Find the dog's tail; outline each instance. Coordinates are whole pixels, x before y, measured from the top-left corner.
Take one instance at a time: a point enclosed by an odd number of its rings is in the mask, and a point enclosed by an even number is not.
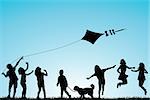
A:
[[[90,85],[93,90],[94,88],[96,87],[92,84]]]

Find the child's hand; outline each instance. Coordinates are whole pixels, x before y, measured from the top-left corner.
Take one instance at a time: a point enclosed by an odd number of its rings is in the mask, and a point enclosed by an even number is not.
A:
[[[91,78],[86,78],[88,80]]]
[[[58,86],[58,82],[56,85]]]
[[[2,75],[5,75],[3,71]]]
[[[113,67],[114,68],[116,65],[113,66]]]
[[[22,57],[19,59],[23,59],[23,55]]]
[[[43,71],[48,72],[46,70]]]
[[[134,69],[135,69],[135,67],[131,67]]]
[[[133,71],[135,70],[130,70]]]

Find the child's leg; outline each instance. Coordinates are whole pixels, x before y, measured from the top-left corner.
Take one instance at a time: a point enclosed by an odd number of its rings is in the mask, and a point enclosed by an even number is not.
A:
[[[41,86],[38,86],[38,89],[37,98],[39,98],[39,95],[41,91]]]
[[[26,84],[24,84],[26,83],[22,84],[23,89],[22,94],[22,98],[25,98],[26,96]]]
[[[71,94],[70,96],[66,89],[66,86],[64,89],[65,93],[70,97],[68,98],[71,98]]]
[[[100,99],[101,86],[101,83],[99,79],[99,84],[98,82],[99,87],[98,94]]]
[[[146,90],[143,86],[144,82],[144,79],[143,81],[139,80],[139,85],[144,91],[146,96],[147,92]]]
[[[63,98],[63,88],[61,86],[61,98]]]
[[[122,84],[127,84],[127,79],[124,79]]]
[[[15,97],[17,86],[17,80],[14,84],[14,90],[13,99]]]
[[[10,98],[10,94],[13,83],[11,82],[9,82],[9,88],[8,92],[9,90],[8,97],[9,98]]]
[[[127,83],[127,79],[123,79],[121,83],[120,81],[117,85],[117,88],[122,85],[128,84]]]
[[[102,84],[102,96],[104,94],[104,90],[105,84]]]
[[[45,87],[44,85],[43,88],[44,98],[46,98],[46,94]]]

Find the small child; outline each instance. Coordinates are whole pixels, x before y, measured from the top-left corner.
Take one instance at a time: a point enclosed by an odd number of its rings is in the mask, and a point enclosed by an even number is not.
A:
[[[45,84],[44,84],[44,76],[48,76],[48,74],[46,70],[44,70],[44,72],[42,72],[40,67],[38,67],[35,69],[35,74],[37,78],[37,85],[38,85],[38,94],[37,94],[37,99],[39,99],[39,94],[40,94],[42,88],[43,89],[43,93],[44,93],[44,98],[46,98]],[[45,73],[44,73],[45,72]]]
[[[98,94],[100,99],[101,86],[102,88],[102,96],[104,94],[105,80],[105,72],[110,69],[114,68],[116,65],[114,65],[114,66],[103,69],[102,69],[97,65],[95,65],[95,73],[86,79],[88,79],[88,80],[93,77],[96,76],[98,80],[98,82],[99,87]]]
[[[29,66],[28,62],[26,62],[27,66],[26,70],[25,68],[24,70],[21,66],[18,70],[18,72],[21,76],[21,80],[20,83],[23,89],[22,94],[22,98],[26,98],[26,89],[27,91],[26,82],[26,76],[31,74],[32,72],[33,74],[33,69],[30,73],[26,74],[27,69],[28,71],[28,66]]]
[[[61,93],[61,98],[63,98],[63,90],[69,97],[70,98],[71,98],[71,94],[70,96],[66,89],[68,86],[67,80],[65,76],[63,75],[64,71],[62,70],[59,71],[60,76],[58,78],[57,87],[60,83]]]
[[[137,72],[139,71],[138,79],[139,81],[139,87],[141,87],[144,91],[146,96],[147,93],[147,91],[143,86],[145,79],[146,81],[145,74],[145,73],[148,74],[147,69],[146,71],[144,63],[140,63],[139,66],[140,67],[136,70],[132,70],[130,71]]]
[[[10,98],[10,94],[12,86],[14,86],[14,90],[13,97],[14,98],[16,93],[17,85],[18,78],[15,72],[16,68],[20,62],[23,58],[22,56],[17,62],[15,66],[14,66],[11,64],[7,64],[7,66],[8,70],[6,74],[4,73],[1,74],[5,76],[5,77],[9,77],[9,92],[7,98]]]
[[[118,80],[121,80],[123,82],[119,82],[117,85],[117,88],[122,85],[126,85],[128,83],[127,79],[128,75],[126,75],[126,70],[129,69],[134,69],[136,67],[129,67],[126,65],[126,61],[123,59],[120,60],[120,65],[118,69],[117,70],[117,71],[119,74]]]

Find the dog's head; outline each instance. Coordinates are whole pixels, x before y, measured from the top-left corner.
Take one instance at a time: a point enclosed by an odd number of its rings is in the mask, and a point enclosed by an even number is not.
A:
[[[75,91],[78,91],[79,89],[78,85],[77,87],[76,85],[74,88]]]

